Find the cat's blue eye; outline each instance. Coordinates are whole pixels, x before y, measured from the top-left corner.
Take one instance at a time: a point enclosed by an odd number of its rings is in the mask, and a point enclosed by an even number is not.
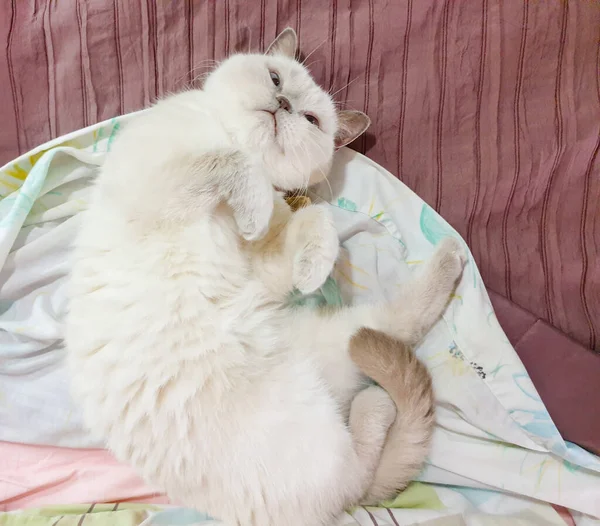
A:
[[[279,87],[281,83],[280,77],[279,76],[276,72],[272,71],[270,71],[270,77],[273,83],[276,87]]]

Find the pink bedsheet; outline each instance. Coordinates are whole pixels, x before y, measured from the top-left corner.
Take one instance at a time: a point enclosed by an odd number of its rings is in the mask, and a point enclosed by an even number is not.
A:
[[[80,450],[42,446],[31,446],[0,441],[0,512],[61,504],[98,503],[111,502],[128,502],[162,504],[171,504],[166,497],[146,486],[135,474],[132,469],[120,463],[109,453],[103,450]],[[574,525],[572,517],[567,509],[552,505],[569,526]]]
[[[168,503],[168,499],[143,483],[131,468],[118,462],[111,454],[103,450],[85,450],[28,445],[0,442],[0,512],[49,505],[97,502],[127,502]]]

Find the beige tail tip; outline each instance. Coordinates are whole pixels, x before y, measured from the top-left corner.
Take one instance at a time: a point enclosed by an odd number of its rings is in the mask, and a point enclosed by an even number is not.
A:
[[[411,411],[415,410],[429,418],[433,413],[434,395],[431,376],[425,365],[420,362],[410,347],[406,344],[381,332],[366,328],[362,328],[350,339],[349,350],[351,358],[364,374],[376,382],[388,392],[398,407],[402,407]]]
[[[399,367],[403,367],[416,360],[409,346],[398,340],[388,336],[382,332],[366,328],[362,328],[350,339],[349,350],[351,358],[362,371],[375,380],[379,381],[372,375],[379,376]]]

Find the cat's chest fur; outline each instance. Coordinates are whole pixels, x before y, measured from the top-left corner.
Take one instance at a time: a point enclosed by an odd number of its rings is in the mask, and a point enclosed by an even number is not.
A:
[[[92,430],[107,438],[109,447],[121,459],[133,464],[150,480],[162,480],[172,494],[185,495],[188,488],[178,483],[197,478],[200,472],[209,475],[212,486],[227,485],[228,472],[244,471],[243,460],[272,445],[266,433],[283,417],[293,419],[284,426],[294,433],[295,419],[318,418],[333,411],[315,357],[289,344],[289,312],[261,299],[265,287],[252,277],[252,264],[238,243],[232,241],[227,223],[196,226],[181,234],[181,239],[153,236],[151,240],[139,239],[108,215],[84,223],[78,248],[78,263],[72,279],[73,293],[68,337],[75,396],[84,403],[86,421]],[[318,392],[324,403],[317,408],[303,402]],[[280,441],[292,440],[282,434]],[[247,484],[259,484],[249,479]]]
[[[307,370],[310,359],[289,348],[287,313],[267,300],[264,285],[253,277],[252,262],[236,239],[228,218],[213,218],[179,233],[177,237],[156,235],[150,238],[140,237],[117,220],[113,211],[96,208],[90,212],[83,225],[77,253],[78,261],[72,278],[72,297],[68,339],[70,343],[70,359],[75,375],[75,393],[86,399],[87,419],[101,435],[125,434],[144,420],[141,415],[151,413],[155,422],[164,419],[163,425],[183,426],[186,405],[191,401],[234,411],[233,400],[262,398],[267,388],[258,386],[262,380],[271,377],[278,380],[298,369]],[[109,407],[114,412],[121,412],[121,419],[97,418],[93,413]],[[121,421],[124,425],[106,427],[103,423]],[[202,425],[209,428],[213,425],[207,420]]]

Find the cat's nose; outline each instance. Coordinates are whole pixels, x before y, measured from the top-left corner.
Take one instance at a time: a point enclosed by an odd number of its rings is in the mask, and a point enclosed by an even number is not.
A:
[[[281,95],[279,95],[276,97],[279,104],[279,108],[283,109],[289,113],[291,113],[292,109],[291,104],[287,98]]]

